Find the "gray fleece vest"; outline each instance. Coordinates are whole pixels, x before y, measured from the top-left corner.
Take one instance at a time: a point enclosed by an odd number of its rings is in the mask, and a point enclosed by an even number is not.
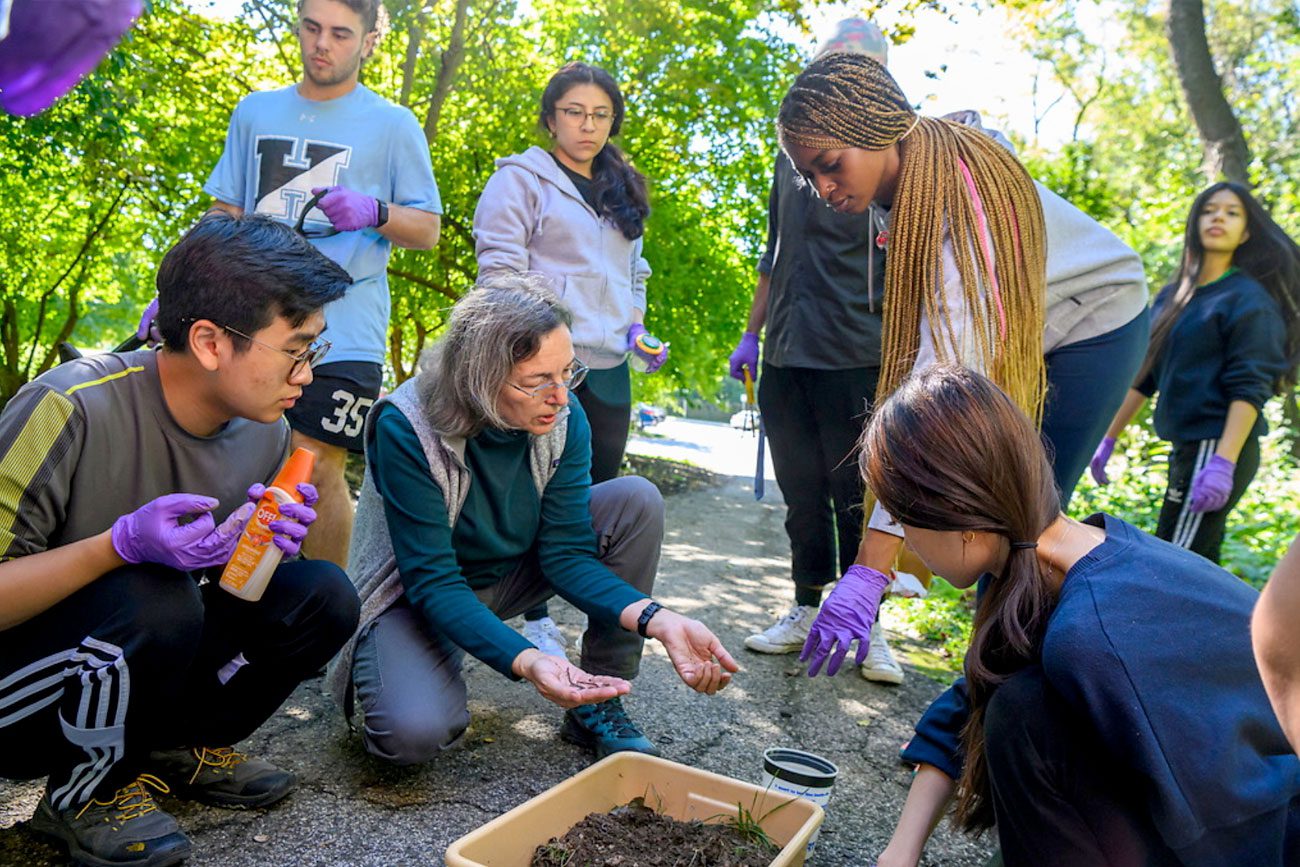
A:
[[[404,592],[388,530],[383,501],[374,482],[371,466],[368,460],[356,511],[347,572],[356,587],[361,603],[359,629],[330,664],[324,681],[328,690],[347,716],[351,716],[351,674],[356,642],[375,620],[398,600]],[[412,378],[373,406],[367,417],[365,439],[368,451],[370,427],[381,404],[390,403],[404,415],[414,430],[430,467],[432,479],[443,493],[450,525],[454,528],[469,491],[471,475],[464,461],[466,442],[464,437],[444,438],[435,432],[429,423]],[[566,409],[552,431],[540,437],[530,437],[530,468],[540,498],[556,470],[567,439],[568,414]]]

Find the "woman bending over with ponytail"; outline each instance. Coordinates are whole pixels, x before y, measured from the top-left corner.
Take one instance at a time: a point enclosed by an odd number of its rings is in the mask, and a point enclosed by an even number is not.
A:
[[[1186,221],[1184,253],[1178,275],[1155,298],[1152,340],[1140,373],[1092,458],[1091,473],[1099,484],[1108,484],[1106,466],[1119,435],[1151,396],[1161,393],[1152,417],[1157,435],[1172,443],[1168,483],[1155,535],[1218,562],[1228,516],[1256,474],[1260,460],[1258,438],[1268,430],[1260,411],[1270,397],[1294,388],[1300,356],[1300,250],[1242,185],[1221,181],[1196,197]]]
[[[628,355],[637,356],[637,366],[651,374],[668,358],[668,347],[649,334],[643,322],[647,308],[646,282],[652,271],[642,255],[642,238],[649,207],[645,178],[630,165],[610,139],[619,134],[625,117],[625,102],[616,81],[603,69],[573,61],[553,74],[542,93],[539,124],[552,143],[550,152],[535,146],[522,153],[500,159],[480,198],[473,222],[480,281],[491,273],[535,271],[545,274],[573,317],[572,334],[576,356],[591,369],[585,382],[574,391],[591,424],[592,483],[601,483],[619,475],[629,430],[631,399]],[[525,613],[525,635],[548,654],[564,656],[565,640],[543,606]]]
[[[860,462],[867,484],[904,529],[906,542],[932,570],[962,589],[985,580],[965,663],[966,687],[948,715],[923,721],[914,740],[927,752],[880,867],[918,864],[925,841],[956,795],[956,821],[974,833],[995,826],[1007,867],[1206,865],[1278,867],[1300,863],[1300,765],[1274,716],[1253,661],[1248,625],[1257,592],[1214,564],[1102,513],[1078,523],[1062,514],[1051,467],[1032,420],[988,378],[967,369],[940,365],[908,380],[877,411],[864,434]]]
[[[876,401],[885,399],[908,375],[937,362],[955,362],[986,373],[1035,422],[1041,420],[1062,502],[1067,501],[1109,416],[1118,408],[1144,353],[1148,335],[1146,282],[1139,257],[1106,229],[1033,180],[1014,155],[981,130],[944,120],[918,116],[889,73],[871,58],[840,53],[815,61],[798,77],[782,103],[777,124],[783,146],[797,168],[833,209],[861,213],[873,203],[889,211],[881,371]],[[901,531],[879,508],[872,514],[856,563],[820,610],[840,629],[849,620],[874,621],[881,588],[862,579],[861,566],[888,573],[899,550]]]

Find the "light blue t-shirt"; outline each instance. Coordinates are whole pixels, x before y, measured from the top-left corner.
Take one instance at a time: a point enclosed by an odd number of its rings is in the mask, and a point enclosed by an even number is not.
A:
[[[283,89],[253,93],[241,100],[231,117],[224,152],[203,190],[220,201],[294,225],[315,187],[341,185],[387,202],[440,214],[442,208],[424,133],[412,113],[360,85],[346,95],[333,100],[314,101],[303,98],[294,84]],[[384,363],[390,307],[386,269],[392,243],[373,228],[312,239],[314,245],[351,274],[355,282],[343,298],[326,306],[328,337],[333,345],[326,362],[363,361]],[[309,214],[304,228],[328,229],[330,224],[317,208]]]

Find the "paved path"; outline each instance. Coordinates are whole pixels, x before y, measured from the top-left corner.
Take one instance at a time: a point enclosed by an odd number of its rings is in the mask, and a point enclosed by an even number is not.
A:
[[[687,450],[701,438],[679,436],[689,430],[714,438],[721,448],[694,448],[705,467],[736,470],[717,487],[673,496],[668,499],[668,524],[657,595],[665,604],[708,622],[744,666],[732,685],[713,699],[696,695],[676,679],[661,649],[651,642],[627,706],[668,758],[757,782],[763,748],[775,745],[801,746],[838,763],[842,774],[817,851],[814,867],[855,867],[869,863],[887,841],[911,776],[895,759],[911,725],[941,687],[913,671],[901,688],[869,684],[848,667],[837,678],[808,680],[794,656],[765,656],[745,652],[741,640],[789,606],[788,547],[782,527],[784,510],[774,483],[761,504],[752,499],[753,440],[722,426],[675,421],[656,429],[666,435],[647,442]],[[365,755],[315,681],[304,684],[245,747],[300,772],[299,791],[279,806],[265,811],[229,811],[165,800],[195,841],[195,855],[187,864],[229,867],[331,865],[439,865],[449,842],[588,765],[589,756],[557,739],[561,713],[524,684],[510,682],[473,661],[467,674],[474,722],[463,746],[420,768],[391,768]],[[0,782],[0,864],[42,867],[68,862],[26,829],[24,822],[40,794],[39,784]],[[933,840],[925,865],[980,865],[989,847],[944,831]],[[564,603],[553,603],[553,611],[572,640],[580,632],[582,616]],[[640,440],[633,450],[652,448]]]

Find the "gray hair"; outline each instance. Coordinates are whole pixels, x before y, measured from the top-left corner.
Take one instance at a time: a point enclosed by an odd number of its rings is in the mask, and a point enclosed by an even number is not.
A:
[[[516,364],[538,353],[543,338],[560,326],[571,326],[572,316],[555,295],[546,276],[536,272],[504,272],[485,277],[454,305],[446,332],[422,354],[416,387],[431,426],[442,436],[471,437],[487,427],[505,429],[509,426],[497,411],[497,398]]]

